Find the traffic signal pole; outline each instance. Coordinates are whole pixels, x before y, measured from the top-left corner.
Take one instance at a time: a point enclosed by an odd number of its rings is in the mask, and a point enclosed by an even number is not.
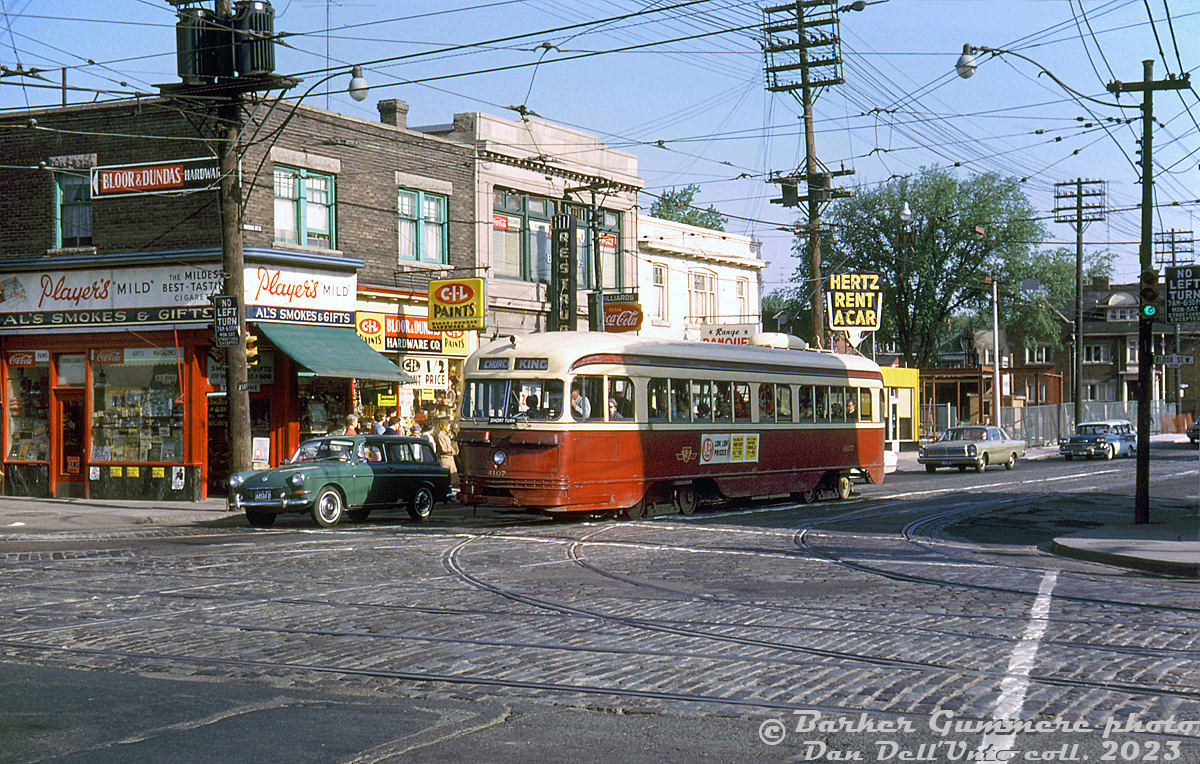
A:
[[[1144,60],[1144,81],[1132,83],[1112,82],[1106,88],[1116,94],[1137,91],[1143,92],[1142,182],[1140,268],[1143,274],[1152,270],[1153,194],[1152,137],[1153,127],[1153,94],[1154,90],[1185,89],[1190,86],[1187,74],[1178,77],[1170,76],[1164,81],[1153,81],[1153,60]],[[1138,374],[1139,400],[1137,422],[1138,447],[1137,452],[1134,524],[1149,524],[1149,473],[1151,418],[1150,408],[1153,400],[1153,365],[1152,326],[1157,312],[1142,309],[1139,316]],[[1157,302],[1157,273],[1155,272],[1155,298]]]

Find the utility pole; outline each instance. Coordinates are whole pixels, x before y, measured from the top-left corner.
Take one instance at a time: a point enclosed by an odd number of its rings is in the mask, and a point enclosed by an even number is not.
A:
[[[1158,264],[1162,266],[1179,267],[1181,255],[1187,255],[1187,264],[1194,263],[1194,238],[1192,232],[1172,229],[1168,232],[1154,233]],[[1179,415],[1182,404],[1182,393],[1180,385],[1181,369],[1177,365],[1169,369],[1172,382],[1172,400],[1176,406],[1175,411]],[[1178,321],[1174,321],[1174,354],[1179,355],[1181,351],[1180,326]]]
[[[1153,131],[1153,94],[1154,90],[1185,89],[1190,87],[1188,74],[1184,73],[1178,77],[1169,74],[1167,80],[1153,81],[1153,60],[1143,60],[1144,78],[1142,82],[1126,83],[1115,81],[1106,86],[1111,93],[1143,92],[1142,179],[1140,266],[1143,272],[1152,269],[1153,193],[1152,135]],[[1150,408],[1152,401],[1152,373],[1153,365],[1152,328],[1153,318],[1139,315],[1139,362],[1138,366],[1139,398],[1137,429],[1138,447],[1137,452],[1134,524],[1149,524],[1149,460],[1151,427]]]
[[[824,288],[821,261],[821,207],[833,199],[852,196],[850,191],[832,188],[832,177],[851,174],[854,170],[829,171],[816,157],[813,104],[818,88],[842,84],[840,51],[839,12],[845,10],[861,10],[867,3],[854,3],[839,9],[835,0],[796,0],[790,3],[764,8],[764,48],[767,89],[772,92],[790,92],[799,99],[803,109],[806,154],[804,172],[794,171],[785,175],[773,174],[767,182],[781,184],[782,197],[770,201],[794,208],[805,202],[807,206],[807,223],[800,229],[806,232],[812,284],[812,328],[814,345],[825,347]],[[781,81],[780,74],[799,71],[800,81]],[[807,188],[807,196],[799,196],[800,184]]]
[[[1105,214],[1105,181],[1098,181],[1078,179],[1075,182],[1055,183],[1055,221],[1062,223],[1072,223],[1076,232],[1076,272],[1073,383],[1074,421],[1076,425],[1083,421],[1082,370],[1084,324],[1083,307],[1083,232],[1087,223],[1104,220]],[[1073,198],[1073,203],[1067,204]]]

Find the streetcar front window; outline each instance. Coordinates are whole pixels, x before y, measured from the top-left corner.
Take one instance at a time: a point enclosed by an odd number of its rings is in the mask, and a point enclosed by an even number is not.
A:
[[[462,418],[468,420],[500,420],[522,418],[548,420],[559,419],[563,410],[563,381],[556,379],[491,379],[487,380],[471,380],[467,384],[462,406]]]

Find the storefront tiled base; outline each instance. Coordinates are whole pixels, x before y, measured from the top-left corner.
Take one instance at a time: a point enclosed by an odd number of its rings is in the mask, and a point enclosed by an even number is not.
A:
[[[104,499],[195,502],[203,499],[201,493],[202,477],[200,468],[193,466],[157,468],[144,466],[135,468],[106,465],[99,468],[99,476],[91,475],[89,482],[89,498]]]
[[[49,498],[49,469],[47,464],[5,464],[4,489],[4,495],[44,498]]]

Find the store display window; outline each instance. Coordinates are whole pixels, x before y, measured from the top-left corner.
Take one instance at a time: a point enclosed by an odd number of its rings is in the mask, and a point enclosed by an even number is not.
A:
[[[7,394],[8,416],[8,459],[20,461],[46,461],[49,455],[49,363],[45,360],[40,363],[33,363],[35,355],[33,350],[9,353],[8,362]]]
[[[346,425],[345,417],[349,412],[349,383],[347,379],[300,376],[298,380],[301,416],[300,426],[302,439],[317,435],[341,431]]]
[[[125,348],[92,351],[92,462],[179,462],[183,461],[184,424],[179,372],[175,349]]]

